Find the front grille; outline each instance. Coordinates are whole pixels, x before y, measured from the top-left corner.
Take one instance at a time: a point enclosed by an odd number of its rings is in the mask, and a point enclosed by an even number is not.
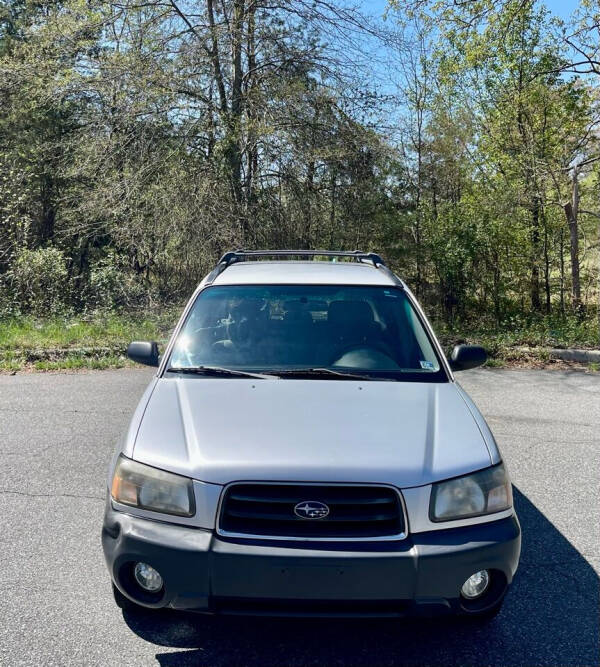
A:
[[[219,528],[221,533],[287,538],[352,539],[398,536],[405,532],[403,512],[398,493],[392,488],[380,486],[320,485],[304,484],[261,484],[240,483],[227,488],[222,504]],[[322,504],[328,509],[328,514],[319,518],[308,518],[295,514],[296,507],[300,514],[306,514],[316,507],[323,514]]]

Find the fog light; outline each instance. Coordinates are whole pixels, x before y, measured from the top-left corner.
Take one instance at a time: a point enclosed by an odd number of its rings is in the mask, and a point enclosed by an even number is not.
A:
[[[163,587],[163,581],[161,575],[156,570],[146,563],[139,562],[135,565],[134,572],[135,579],[144,590],[151,592],[157,592]]]
[[[461,592],[464,597],[468,599],[473,599],[481,596],[487,589],[489,585],[490,577],[487,570],[481,570],[469,577],[462,586]]]

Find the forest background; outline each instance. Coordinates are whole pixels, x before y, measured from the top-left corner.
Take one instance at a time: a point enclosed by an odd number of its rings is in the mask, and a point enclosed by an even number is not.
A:
[[[379,251],[415,292],[447,344],[464,340],[483,342],[498,362],[520,356],[523,346],[535,347],[542,358],[550,346],[598,347],[600,310],[600,13],[598,2],[545,3],[529,0],[366,0],[352,5],[344,0],[1,0],[0,5],[0,369],[120,366],[125,344],[132,338],[165,338],[188,295],[225,250],[236,248],[319,248]]]

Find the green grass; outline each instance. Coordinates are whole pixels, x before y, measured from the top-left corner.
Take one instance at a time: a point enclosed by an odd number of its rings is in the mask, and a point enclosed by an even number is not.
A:
[[[496,358],[489,357],[491,358],[488,358],[485,364],[486,367],[499,368],[503,368],[506,364],[505,360]]]
[[[30,362],[23,358],[19,360],[14,360],[0,359],[0,372],[8,373],[28,369],[39,371],[72,370],[101,370],[111,368],[119,368],[133,366],[135,365],[124,356],[83,357],[75,355],[68,355],[59,360],[39,360],[34,362]]]
[[[82,369],[99,370],[110,368],[118,368],[135,365],[123,356],[111,356],[95,358],[74,357],[67,357],[58,361],[36,361],[33,365],[34,369],[40,371],[63,370],[78,370]]]
[[[164,339],[176,322],[177,314],[170,310],[154,315],[126,315],[112,314],[81,317],[52,318],[40,320],[29,317],[14,318],[0,321],[0,350],[17,350],[78,347],[111,347],[125,344],[134,339],[153,340]]]
[[[12,372],[25,369],[44,371],[66,369],[94,369],[115,368],[131,365],[125,355],[127,345],[132,339],[166,341],[182,309],[178,307],[161,310],[156,313],[126,314],[96,314],[85,316],[54,317],[46,319],[38,319],[31,317],[16,317],[0,320],[0,372]]]
[[[596,317],[589,317],[582,321],[573,316],[555,317],[541,317],[528,321],[524,318],[508,318],[498,326],[474,323],[460,325],[452,329],[440,323],[435,327],[444,346],[451,346],[456,342],[465,342],[483,345],[492,356],[501,356],[504,351],[517,347],[527,347],[538,348],[540,355],[547,354],[547,348],[598,348],[599,344],[598,322]]]
[[[515,317],[509,318],[498,326],[490,324],[484,325],[480,323],[464,324],[451,329],[439,322],[435,327],[444,348],[449,352],[456,343],[480,344],[485,348],[489,356],[486,365],[490,367],[519,366],[533,364],[552,365],[550,350],[554,348],[587,348],[596,349],[600,347],[598,336],[598,324],[594,313],[587,318],[582,321],[573,316],[559,317],[541,317],[528,319]],[[594,370],[592,363],[588,369]]]

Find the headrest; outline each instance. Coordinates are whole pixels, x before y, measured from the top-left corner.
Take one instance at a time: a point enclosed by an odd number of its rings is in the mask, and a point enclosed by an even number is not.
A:
[[[299,300],[290,300],[283,303],[285,312],[296,312],[305,311],[307,308],[307,304]]]
[[[290,321],[312,323],[312,317],[307,307],[307,304],[299,300],[291,300],[284,303],[284,309],[285,311],[284,320],[290,322]]]
[[[249,319],[264,318],[266,312],[264,309],[264,299],[253,299],[244,299],[237,305],[233,308],[232,313],[236,320],[244,318],[244,317]]]
[[[360,301],[340,300],[331,302],[328,309],[328,321],[332,323],[347,326],[352,326],[370,324],[374,324],[374,318],[373,311],[369,303],[365,301]]]

